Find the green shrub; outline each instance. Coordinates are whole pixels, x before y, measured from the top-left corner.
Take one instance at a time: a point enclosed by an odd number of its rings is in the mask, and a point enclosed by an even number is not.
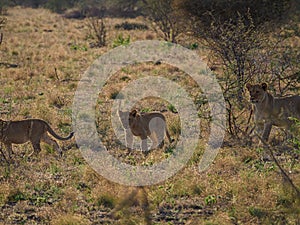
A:
[[[119,34],[115,40],[114,39],[112,47],[114,48],[123,45],[121,46],[125,46],[129,45],[130,41],[130,36],[129,36],[126,38],[123,37],[123,34]]]
[[[206,205],[212,205],[217,203],[217,198],[213,195],[208,195],[207,198],[206,196],[204,200]]]

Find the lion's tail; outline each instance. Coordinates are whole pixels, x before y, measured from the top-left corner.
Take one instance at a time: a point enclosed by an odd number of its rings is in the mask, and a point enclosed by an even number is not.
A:
[[[170,144],[171,143],[175,140],[173,139],[172,139],[169,133],[168,129],[166,129],[166,135]]]
[[[47,127],[47,131],[54,137],[59,140],[68,140],[72,138],[74,134],[74,132],[72,132],[68,135],[70,136],[65,137],[62,137],[55,133],[54,131],[49,124],[46,123]]]

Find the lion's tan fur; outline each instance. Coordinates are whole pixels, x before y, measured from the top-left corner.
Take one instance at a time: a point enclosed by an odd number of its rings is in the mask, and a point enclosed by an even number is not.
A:
[[[294,122],[290,119],[293,118],[300,119],[300,96],[296,95],[287,97],[276,98],[271,95],[267,90],[267,86],[266,82],[261,84],[254,84],[256,85],[247,84],[246,87],[250,94],[250,99],[254,107],[254,118],[256,126],[258,132],[262,132],[262,138],[267,141],[269,137],[271,130],[272,126],[282,127],[289,130]]]
[[[159,112],[139,113],[135,110],[133,110],[130,112],[124,112],[119,110],[118,113],[122,124],[125,131],[126,139],[126,143],[127,147],[132,148],[133,142],[133,135],[141,138],[141,147],[142,151],[147,151],[147,137],[151,138],[152,144],[151,148],[155,148],[159,146],[163,141],[165,134],[167,137],[169,142],[172,143],[169,132],[166,126],[166,120],[163,114]]]
[[[0,141],[6,146],[10,159],[12,152],[12,144],[22,144],[30,141],[34,149],[34,152],[37,153],[41,150],[40,146],[40,142],[42,141],[54,147],[56,151],[58,151],[61,156],[62,151],[56,141],[51,138],[48,134],[49,133],[54,137],[59,140],[67,140],[73,137],[73,132],[66,138],[61,137],[55,133],[48,123],[42,120],[36,119],[32,119],[16,121],[6,121],[0,119]]]

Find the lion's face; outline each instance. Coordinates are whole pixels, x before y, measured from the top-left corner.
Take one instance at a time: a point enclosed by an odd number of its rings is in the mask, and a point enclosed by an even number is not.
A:
[[[124,112],[120,110],[118,111],[119,117],[120,119],[122,124],[125,129],[129,129],[130,127],[130,125],[134,120],[136,118],[137,112],[136,110],[132,110],[131,112],[127,112],[127,111]]]
[[[263,84],[254,84],[256,85],[247,84],[246,87],[248,90],[250,94],[250,101],[253,103],[259,103],[263,101],[264,100],[267,88],[267,84],[265,83],[261,83]]]

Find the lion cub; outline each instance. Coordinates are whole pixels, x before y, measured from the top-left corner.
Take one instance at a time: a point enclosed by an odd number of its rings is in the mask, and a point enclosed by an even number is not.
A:
[[[273,97],[267,90],[267,86],[266,82],[261,84],[254,84],[256,85],[247,84],[246,87],[250,94],[250,100],[254,106],[254,118],[256,126],[258,133],[262,134],[262,139],[266,141],[268,140],[271,130],[272,126],[283,127],[288,130],[290,129],[294,122],[289,117],[300,119],[300,96],[293,96],[277,98]]]
[[[152,144],[151,149],[155,148],[163,144],[163,140],[165,135],[167,136],[169,143],[173,142],[166,126],[166,121],[165,117],[162,113],[158,112],[142,113],[138,113],[137,110],[133,110],[130,112],[125,112],[118,110],[119,117],[123,127],[125,130],[126,147],[133,148],[133,135],[141,138],[141,150],[144,152],[148,151],[147,142],[147,137],[151,138]]]
[[[67,140],[72,138],[74,133],[73,132],[67,137],[63,138],[56,134],[47,122],[39,119],[32,119],[17,121],[5,121],[0,118],[0,141],[3,142],[8,152],[10,160],[11,159],[12,149],[12,144],[22,144],[30,141],[32,145],[34,150],[32,154],[35,153],[39,153],[41,149],[40,142],[42,141],[54,147],[55,150],[62,156],[62,151],[57,142],[50,137],[47,133],[48,132],[54,137],[59,140]]]

